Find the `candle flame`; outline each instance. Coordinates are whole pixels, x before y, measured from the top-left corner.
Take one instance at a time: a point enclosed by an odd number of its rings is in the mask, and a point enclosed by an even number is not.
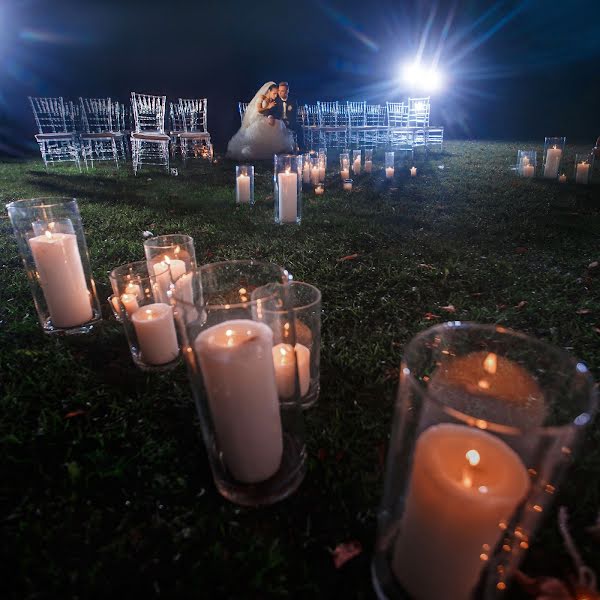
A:
[[[467,451],[465,456],[470,465],[471,466],[475,466],[479,464],[480,460],[480,455],[476,450],[472,449],[468,451]]]
[[[174,254],[177,255],[180,253],[180,249],[181,250],[179,245],[177,245],[174,250]]]
[[[285,348],[280,348],[279,350],[281,355],[283,356],[281,357],[285,357],[287,354],[287,350]]]
[[[484,360],[483,367],[486,372],[492,375],[496,374],[497,368],[497,356],[493,353],[489,353]]]
[[[123,303],[127,302],[133,299],[133,295],[126,293],[125,293],[121,295],[121,299]]]
[[[48,230],[46,230],[45,233],[46,238],[48,239],[52,239],[52,233]]]
[[[490,384],[487,380],[483,379],[477,382],[479,383],[477,384],[480,389],[487,390],[490,388]]]
[[[147,320],[152,320],[153,316],[153,313],[151,309],[146,309],[145,313],[146,311]]]

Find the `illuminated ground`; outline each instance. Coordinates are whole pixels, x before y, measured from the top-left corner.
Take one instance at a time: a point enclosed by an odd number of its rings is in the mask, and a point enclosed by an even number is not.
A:
[[[152,170],[136,178],[128,171],[102,167],[81,175],[72,167],[59,167],[46,174],[39,160],[0,163],[0,187],[4,200],[43,195],[75,196],[79,199],[94,272],[107,321],[95,336],[59,341],[42,335],[7,217],[0,219],[0,356],[3,390],[0,412],[2,548],[4,598],[209,597],[245,598],[292,597],[364,598],[372,596],[368,567],[375,534],[375,513],[382,487],[382,463],[402,346],[417,332],[446,318],[505,324],[573,351],[600,378],[600,266],[600,196],[597,186],[576,189],[572,184],[517,179],[509,168],[522,144],[448,143],[443,154],[417,158],[418,178],[398,168],[395,183],[386,185],[381,174],[360,178],[353,194],[343,194],[334,174],[323,198],[306,195],[302,226],[273,226],[270,165],[257,166],[257,206],[237,208],[233,202],[233,165],[195,163],[173,178]],[[109,269],[142,256],[143,230],[157,234],[183,232],[194,236],[198,262],[251,257],[274,261],[288,268],[296,278],[316,284],[323,292],[322,394],[319,403],[308,413],[309,473],[297,494],[280,505],[259,511],[238,509],[215,493],[196,425],[184,367],[169,376],[145,375],[133,367],[120,327],[108,318]],[[559,499],[570,508],[575,535],[587,563],[600,566],[600,552],[584,529],[594,521],[600,502],[600,436],[596,425]],[[572,571],[552,516],[530,551],[527,572],[565,576]],[[349,539],[362,542],[363,554],[336,571],[329,550]]]

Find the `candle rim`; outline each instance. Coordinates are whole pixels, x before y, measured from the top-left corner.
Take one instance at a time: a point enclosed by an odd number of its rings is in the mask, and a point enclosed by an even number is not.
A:
[[[181,246],[187,250],[186,246],[191,246],[192,250],[194,247],[194,242],[192,237],[186,234],[162,234],[164,235],[154,236],[149,238],[144,241],[144,247],[156,249],[159,248],[161,249],[174,248],[178,245]],[[171,243],[164,243],[169,242]]]

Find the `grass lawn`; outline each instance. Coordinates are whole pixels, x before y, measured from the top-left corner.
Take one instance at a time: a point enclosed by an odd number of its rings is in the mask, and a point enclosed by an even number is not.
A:
[[[351,195],[342,192],[337,174],[337,154],[330,152],[330,180],[323,198],[305,193],[302,225],[281,227],[273,224],[271,164],[257,164],[255,207],[234,205],[233,163],[193,162],[175,178],[149,169],[135,179],[130,170],[102,167],[79,174],[73,166],[59,166],[46,173],[38,156],[26,161],[0,163],[2,201],[46,195],[78,198],[105,320],[93,335],[59,340],[42,334],[6,212],[0,219],[0,358],[1,372],[0,439],[3,468],[0,486],[2,590],[3,598],[268,598],[274,597],[372,598],[369,565],[375,534],[375,516],[383,485],[383,463],[403,346],[418,332],[445,319],[503,324],[568,349],[600,376],[600,267],[589,266],[600,259],[600,187],[518,179],[510,168],[523,144],[450,142],[443,153],[417,156],[418,178],[397,167],[394,183],[386,185],[382,171],[359,178]],[[280,504],[258,510],[239,508],[221,498],[213,486],[183,365],[170,374],[144,374],[133,366],[121,327],[108,316],[109,269],[143,257],[143,231],[159,234],[181,232],[193,236],[199,263],[239,258],[254,258],[276,262],[323,292],[323,328],[320,401],[307,414],[309,472],[297,493]],[[586,563],[600,568],[600,548],[586,532],[600,508],[600,435],[596,422],[557,500],[571,510],[572,529]],[[572,570],[552,514],[529,552],[526,572],[566,577]],[[330,552],[339,543],[358,539],[364,553],[336,571]],[[583,149],[570,148],[566,159]]]

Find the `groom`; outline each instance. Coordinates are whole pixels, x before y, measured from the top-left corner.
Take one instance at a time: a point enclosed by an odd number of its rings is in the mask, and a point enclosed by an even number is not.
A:
[[[297,103],[289,95],[289,84],[283,80],[278,86],[278,95],[275,100],[276,104],[271,114],[285,123],[286,127],[294,133],[299,150],[302,150],[304,144],[302,127],[298,127],[297,116]]]

